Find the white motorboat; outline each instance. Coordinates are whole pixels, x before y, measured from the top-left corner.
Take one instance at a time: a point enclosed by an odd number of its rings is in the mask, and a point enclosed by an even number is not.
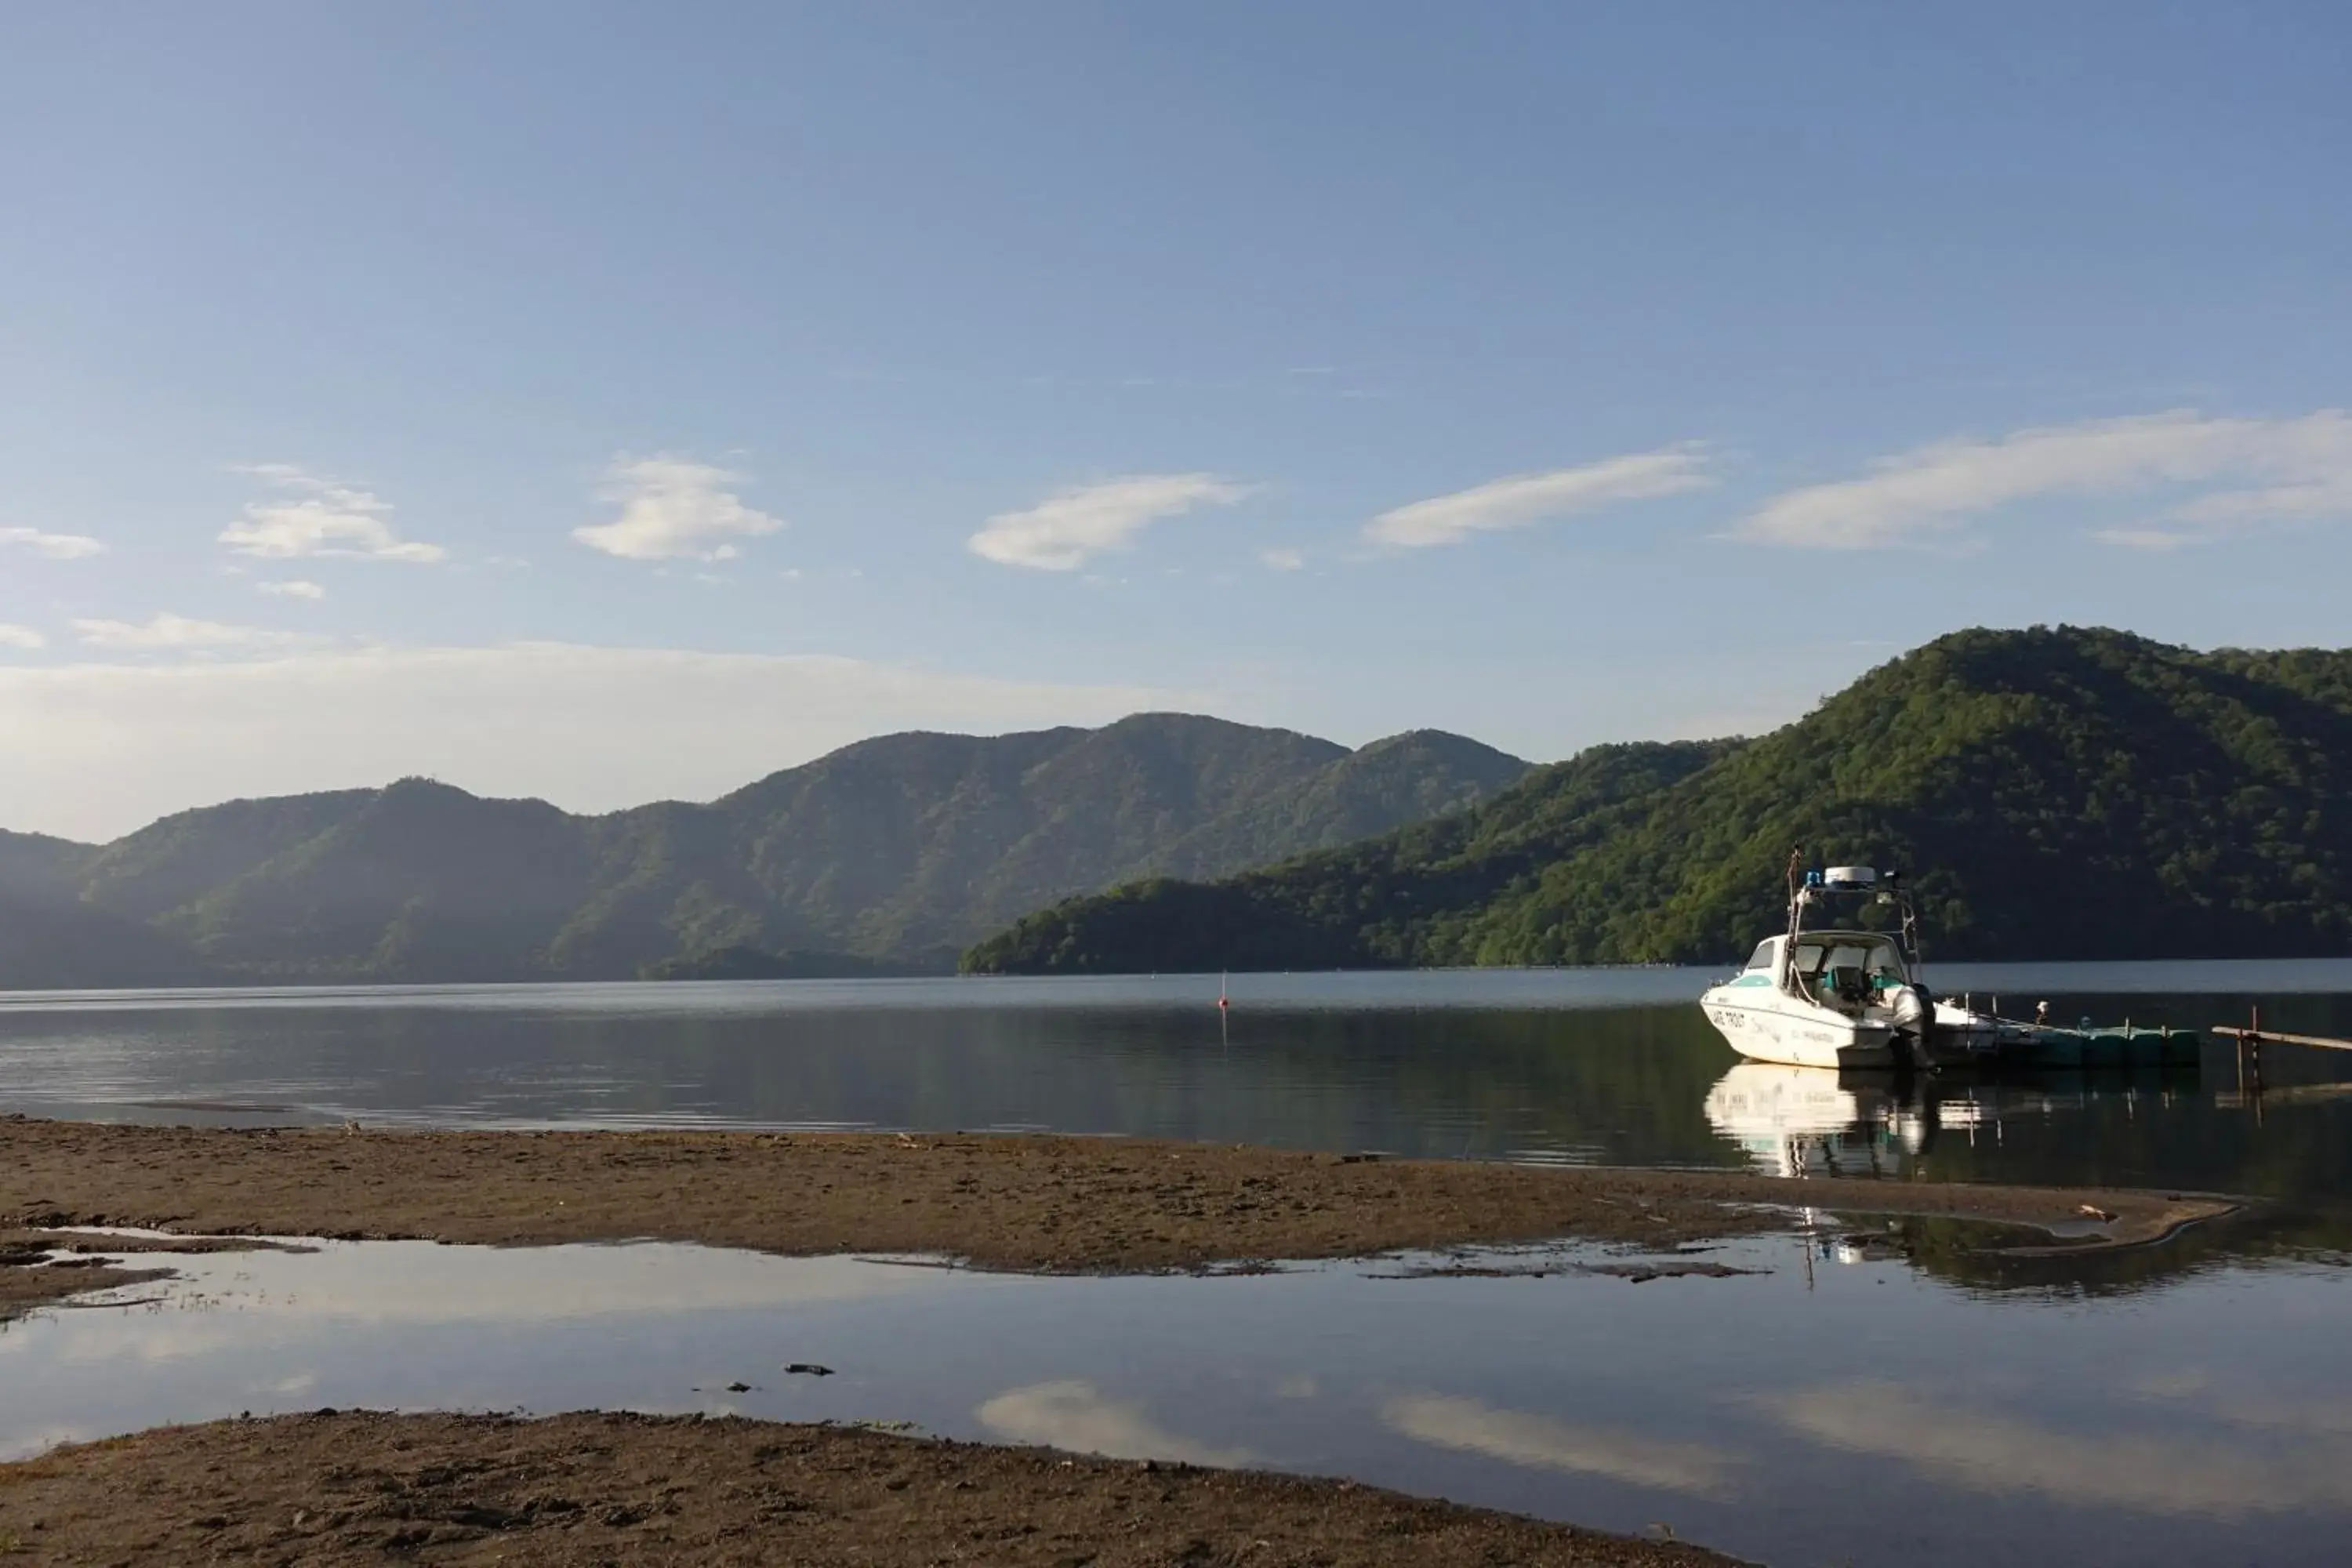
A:
[[[1701,1001],[1711,1022],[1737,1051],[1756,1060],[1807,1067],[1843,1068],[1922,1067],[1989,1056],[2004,1042],[2010,1028],[1990,1016],[1934,1000],[1921,981],[1916,918],[1897,872],[1882,879],[1871,867],[1845,866],[1799,874],[1791,858],[1789,931],[1761,942],[1739,974],[1704,992]],[[1873,913],[1894,921],[1892,929],[1876,929],[1864,921]],[[1831,923],[1811,924],[1826,912]]]

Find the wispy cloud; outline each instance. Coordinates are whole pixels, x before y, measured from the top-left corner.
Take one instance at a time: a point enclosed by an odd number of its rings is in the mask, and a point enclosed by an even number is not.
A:
[[[1302,569],[1306,563],[1306,554],[1298,549],[1286,547],[1266,547],[1257,552],[1259,563],[1272,570],[1281,572],[1293,572]]]
[[[785,526],[782,520],[746,506],[730,488],[745,477],[719,468],[665,455],[616,461],[606,473],[603,495],[622,509],[614,521],[576,528],[571,537],[588,547],[618,558],[645,561],[680,559],[723,562],[739,555],[738,540],[773,533]]]
[[[1496,479],[1474,488],[1418,501],[1382,513],[1365,526],[1364,536],[1370,542],[1397,549],[1460,544],[1479,532],[1523,527],[1550,518],[1588,511],[1616,502],[1660,497],[1704,488],[1714,482],[1706,471],[1706,457],[1695,447],[1685,447],[1617,457],[1589,465]]]
[[[1151,522],[1188,512],[1199,505],[1229,505],[1248,494],[1248,488],[1209,473],[1133,475],[1066,489],[1033,508],[994,515],[968,542],[971,551],[1003,564],[1053,571],[1075,571],[1098,553],[1129,547]]]
[[[102,542],[89,536],[49,532],[26,526],[0,526],[0,545],[21,549],[47,559],[68,560],[83,558],[103,552],[107,548]]]
[[[223,531],[217,541],[240,554],[272,560],[333,555],[428,565],[445,561],[447,552],[441,546],[402,539],[387,519],[394,507],[371,492],[281,463],[232,465],[232,470],[259,479],[286,497],[247,504],[241,517]]]
[[[1406,1436],[1433,1446],[1480,1454],[1517,1466],[1599,1476],[1633,1485],[1712,1497],[1727,1495],[1739,1458],[1725,1450],[1703,1444],[1663,1442],[1622,1429],[1573,1425],[1536,1414],[1493,1407],[1470,1399],[1430,1394],[1392,1397],[1380,1409],[1383,1425]]]
[[[256,584],[257,591],[268,595],[313,601],[322,600],[326,595],[325,588],[316,583],[305,580],[266,581]]]
[[[47,637],[36,629],[17,625],[0,623],[0,647],[22,649],[38,649],[47,646]]]
[[[76,619],[71,623],[82,644],[96,647],[124,650],[208,649],[278,646],[298,640],[289,634],[195,619],[161,612],[143,624],[105,619]]]
[[[2098,531],[2093,537],[2121,547],[2164,551],[2219,538],[2266,522],[2352,517],[2352,415],[2331,409],[2286,419],[2218,418],[2186,410],[2021,430],[1995,440],[1947,440],[1881,459],[1863,478],[1796,489],[1768,501],[1733,530],[1733,537],[1767,545],[1850,550],[1913,544],[1951,536],[1968,519],[2021,500],[2054,496],[2110,497],[2203,485],[2216,487],[2165,508],[2141,522]]]
[[[1169,1431],[1151,1418],[1143,1404],[1107,1398],[1087,1382],[1073,1380],[1036,1384],[1012,1390],[988,1400],[976,1411],[981,1423],[997,1435],[1015,1442],[1122,1458],[1150,1458],[1229,1468],[1248,1463],[1253,1457],[1244,1449],[1214,1447]]]

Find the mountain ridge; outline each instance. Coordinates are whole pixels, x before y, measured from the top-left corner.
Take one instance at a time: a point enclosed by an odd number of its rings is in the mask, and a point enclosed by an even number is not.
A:
[[[658,802],[595,816],[572,816],[541,800],[486,797],[418,776],[372,788],[240,800],[173,814],[103,846],[0,833],[0,986],[367,980],[466,981],[754,972],[768,954],[781,972],[949,969],[959,948],[1027,910],[1068,894],[1169,869],[1209,875],[1361,836],[1366,820],[1385,826],[1483,799],[1528,764],[1465,738],[1417,731],[1353,750],[1311,736],[1195,715],[1137,714],[1096,730],[1066,727],[985,738],[920,731],[871,738],[702,803]]]
[[[1724,961],[1781,920],[1780,868],[1790,849],[1911,869],[1933,952],[1975,959],[2283,956],[2340,952],[2352,945],[2352,650],[2196,651],[2101,628],[1956,632],[1876,668],[1792,723],[1754,741],[1718,742],[1696,767],[1656,769],[1663,753],[1604,747],[1538,771],[1460,816],[1212,882],[1136,884],[1040,910],[967,952],[963,967],[977,972],[1043,973],[1200,968]]]

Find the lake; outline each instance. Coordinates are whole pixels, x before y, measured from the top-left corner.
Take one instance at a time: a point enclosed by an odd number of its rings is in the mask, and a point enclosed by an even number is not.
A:
[[[1037,1279],[852,1258],[788,1259],[666,1245],[496,1249],[388,1242],[171,1258],[183,1274],[0,1326],[0,1458],[163,1422],[312,1407],[630,1409],[899,1422],[937,1434],[1332,1475],[1636,1534],[1664,1531],[1766,1563],[1918,1565],[2063,1558],[2081,1564],[2335,1563],[2352,1521],[2352,1369],[2338,1343],[2352,1300],[2352,1056],[2273,1047],[2267,1095],[2242,1097],[2228,1049],[2169,1071],[1903,1082],[1741,1063],[1700,1016],[1698,970],[1235,976],[1223,1014],[1216,976],[21,994],[0,1001],[0,1112],[165,1121],[480,1126],[1049,1129],[1442,1156],[1751,1168],[1819,1175],[1822,1208],[1792,1213],[1789,1230],[1704,1250],[1735,1275],[1629,1280],[1585,1271],[1598,1255],[1569,1247],[1324,1264],[1247,1276]],[[1839,1193],[1872,1177],[2115,1183],[2266,1192],[2291,1201],[2149,1247],[2075,1257],[2005,1258],[1951,1223],[1830,1218]],[[2352,1036],[2352,963],[1944,969],[1940,984],[2059,1016],[2198,1027],[2262,1012],[2272,1028]],[[1417,1261],[1475,1267],[1412,1278]]]
[[[17,994],[0,1000],[0,1114],[245,1124],[340,1121],[450,1126],[1059,1130],[1444,1157],[1761,1168],[1832,1174],[2174,1186],[2352,1198],[2352,1056],[2273,1046],[2259,1105],[2240,1097],[2231,1051],[2214,1042],[2193,1068],[1912,1083],[1741,1064],[1693,1005],[1713,971],[1655,969],[1233,976],[1222,1015],[1216,976],[305,989]],[[2056,1018],[2206,1027],[2262,1009],[2268,1027],[2352,1037],[2352,961],[1942,967],[1937,984],[2023,1013],[2047,999]]]

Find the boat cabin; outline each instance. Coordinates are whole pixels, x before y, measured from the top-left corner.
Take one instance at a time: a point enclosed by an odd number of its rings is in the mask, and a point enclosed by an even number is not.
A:
[[[1823,930],[1769,938],[1759,945],[1735,985],[1766,985],[1855,1016],[1866,1007],[1882,1004],[1885,993],[1910,984],[1910,977],[1895,938],[1885,932]]]

